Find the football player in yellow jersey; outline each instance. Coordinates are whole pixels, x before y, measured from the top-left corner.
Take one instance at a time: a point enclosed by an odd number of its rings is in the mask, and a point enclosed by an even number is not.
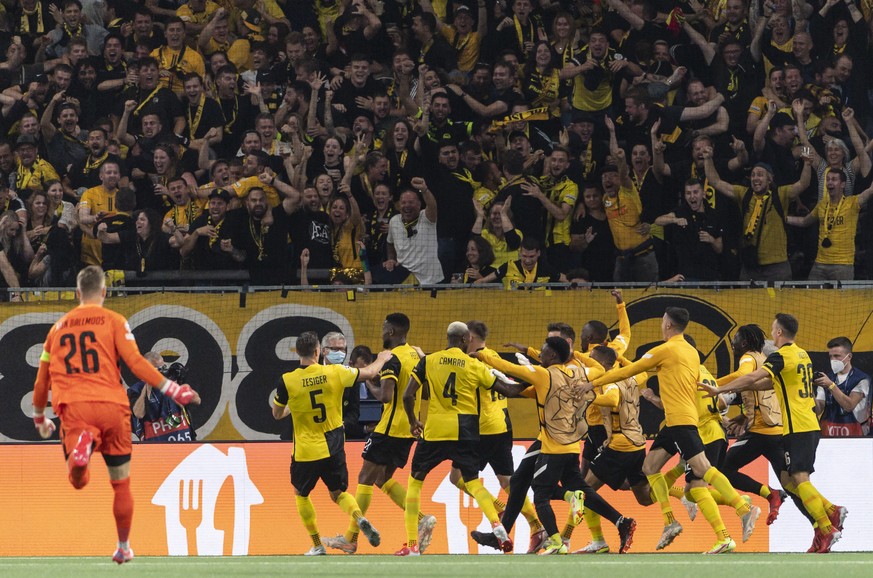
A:
[[[452,322],[447,328],[447,349],[426,355],[417,365],[410,378],[403,395],[404,407],[412,435],[421,438],[414,451],[407,492],[405,520],[407,543],[395,554],[401,556],[419,555],[418,534],[418,518],[422,485],[427,474],[444,461],[450,460],[459,467],[468,492],[472,494],[490,523],[502,549],[507,552],[512,551],[512,542],[500,521],[491,497],[478,477],[479,407],[480,395],[489,393],[497,379],[484,364],[466,354],[470,336],[469,328],[463,322]],[[416,412],[417,391],[423,386],[427,386],[429,395],[427,424],[422,425]]]
[[[393,354],[379,374],[379,386],[367,385],[374,397],[384,404],[381,418],[365,445],[362,455],[363,465],[359,473],[355,497],[364,515],[367,511],[372,498],[374,484],[383,491],[396,505],[405,510],[406,490],[392,477],[395,471],[406,466],[410,450],[414,441],[399,393],[398,384],[408,383],[412,372],[420,360],[418,350],[406,342],[410,327],[409,317],[402,313],[393,313],[386,316],[382,326],[383,347]],[[348,554],[354,554],[357,549],[358,527],[353,519],[345,534],[321,540],[327,547],[338,549]],[[430,543],[436,519],[433,515],[419,515],[419,547],[422,552]],[[420,398],[416,398],[415,407],[416,416],[419,411]]]
[[[490,392],[480,397],[480,441],[478,446],[479,464],[479,471],[490,465],[502,488],[509,493],[510,480],[514,470],[512,451],[513,442],[512,429],[506,398],[503,394],[492,388]],[[544,547],[549,537],[538,519],[533,505],[523,492],[522,499],[512,503],[512,508],[509,515],[515,520],[520,510],[528,522],[531,530],[529,546],[527,553],[535,553]],[[487,351],[488,354],[497,354],[486,345],[488,330],[486,324],[480,321],[469,321],[467,324],[471,338],[467,348],[469,353]],[[461,489],[467,491],[458,468],[453,467],[450,476],[451,481]],[[473,533],[490,542],[486,544],[498,550],[499,545],[493,534]],[[510,506],[494,499],[495,508],[506,518],[506,511]]]
[[[540,354],[541,366],[512,364],[486,351],[475,353],[486,363],[510,376],[529,382],[533,386],[526,388],[519,384],[511,385],[499,384],[498,389],[511,397],[532,390],[536,397],[541,428],[537,441],[532,444],[510,482],[510,497],[530,487],[534,488],[534,502],[539,519],[551,537],[543,554],[566,554],[569,546],[558,532],[554,513],[549,503],[552,497],[559,494],[558,481],[563,485],[563,498],[571,504],[575,525],[581,521],[583,500],[586,507],[614,522],[618,528],[623,551],[630,545],[636,524],[633,519],[623,517],[588,485],[581,476],[578,463],[579,441],[564,443],[556,440],[548,431],[544,408],[552,388],[562,384],[572,387],[578,378],[585,379],[601,374],[602,368],[585,369],[571,363],[573,359],[571,347],[563,337],[549,336]],[[580,395],[593,389],[584,383],[578,386]],[[507,520],[506,511],[502,520],[511,524],[514,520]]]
[[[810,482],[809,477],[814,470],[815,455],[820,435],[820,428],[815,412],[814,376],[812,363],[806,351],[797,346],[794,342],[799,326],[797,319],[788,313],[777,313],[771,328],[771,336],[778,350],[767,357],[762,367],[734,380],[730,384],[713,388],[705,383],[698,385],[712,395],[751,389],[775,389],[783,414],[783,433],[784,465],[780,478],[783,488],[800,497],[806,510],[816,521],[815,539],[809,552],[827,553],[835,542],[841,538],[841,533],[847,510],[828,501]]]
[[[593,458],[584,479],[595,491],[605,484],[615,491],[630,487],[638,503],[647,506],[654,503],[648,481],[642,471],[645,455],[645,438],[639,420],[639,384],[645,384],[648,375],[644,372],[638,375],[604,387],[602,393],[598,393],[592,403],[599,411],[603,408],[603,419],[608,417],[609,433],[604,438],[602,448]],[[592,534],[592,541],[574,554],[609,553],[609,547],[604,539],[600,523],[600,516],[587,507],[583,516]],[[611,369],[617,361],[616,349],[602,345],[595,345],[589,356],[605,370]],[[630,539],[622,543],[619,552],[624,553],[631,544]]]
[[[744,541],[750,536],[761,509],[751,506],[736,492],[727,479],[707,458],[697,427],[698,419],[696,391],[700,365],[698,351],[683,338],[690,318],[687,310],[676,307],[668,307],[662,319],[661,329],[664,342],[650,350],[638,360],[618,369],[614,369],[590,382],[596,387],[626,379],[645,371],[657,370],[666,424],[659,432],[644,462],[643,470],[660,505],[666,525],[656,549],[667,547],[683,529],[674,516],[669,500],[669,488],[660,470],[671,457],[670,449],[676,448],[691,470],[687,477],[691,487],[690,492],[714,529],[721,534],[721,538],[708,553],[719,553],[734,550],[735,544],[725,530],[716,506],[705,484],[711,484],[737,512],[742,517]]]
[[[613,289],[610,294],[615,298],[619,329],[619,333],[612,341],[608,341],[609,335],[608,328],[602,321],[590,320],[583,327],[580,333],[579,343],[581,352],[586,353],[598,345],[605,345],[614,350],[619,358],[623,356],[629,346],[631,334],[630,323],[620,289]],[[606,440],[606,430],[603,424],[603,418],[599,409],[592,404],[589,408],[586,418],[589,424],[589,431],[583,447],[581,465],[583,476],[587,474],[589,465]]]
[[[728,423],[728,432],[737,434],[737,440],[729,449],[721,468],[734,487],[741,491],[757,494],[766,499],[769,505],[767,524],[772,524],[778,516],[779,510],[787,494],[758,482],[739,470],[760,456],[764,456],[779,477],[784,467],[784,452],[782,446],[782,434],[781,407],[774,391],[746,391],[742,394],[742,413]],[[735,358],[739,360],[737,370],[716,380],[718,386],[725,385],[763,366],[765,358],[763,352],[765,337],[763,330],[755,324],[740,326],[731,341]],[[806,512],[798,499],[797,504],[801,512]]]
[[[318,362],[321,348],[317,335],[313,332],[303,332],[296,340],[296,352],[300,360],[300,367],[291,372],[283,374],[272,403],[272,415],[277,421],[291,414],[293,422],[294,442],[291,466],[291,482],[295,489],[297,510],[314,545],[306,555],[325,555],[326,551],[319,534],[314,507],[309,496],[319,479],[325,483],[332,499],[346,513],[354,518],[359,528],[374,547],[380,544],[380,535],[362,514],[354,497],[347,492],[348,476],[344,446],[344,434],[342,418],[342,400],[344,389],[352,386],[360,380],[373,379],[392,354],[387,351],[381,352],[374,363],[362,369],[355,369],[337,365],[324,366]]]

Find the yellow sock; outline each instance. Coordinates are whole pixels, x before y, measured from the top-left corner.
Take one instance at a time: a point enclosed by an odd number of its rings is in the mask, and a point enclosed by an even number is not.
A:
[[[466,485],[463,479],[464,478],[459,478],[455,483],[456,487],[457,487],[462,491],[469,494],[468,489],[467,491]]]
[[[593,541],[603,541],[604,539],[601,524],[601,518],[599,515],[588,508],[585,508],[583,512],[583,518],[590,531]]]
[[[354,496],[353,496],[347,492],[342,492],[336,500],[337,505],[342,509],[342,511],[356,520],[362,516],[361,510]]]
[[[361,511],[361,515],[366,514],[372,499],[373,489],[373,485],[358,484],[355,495],[355,499]],[[359,532],[359,528],[356,519],[351,518],[349,527],[344,535],[345,539],[351,543],[357,542]]]
[[[304,526],[311,538],[314,546],[321,546],[320,536],[317,525],[317,519],[314,507],[309,497],[299,496],[296,496],[296,506]]]
[[[669,487],[669,495],[677,499],[680,499],[685,496],[685,492],[684,488],[674,485]]]
[[[815,488],[814,488],[822,502],[824,508],[827,513],[830,514],[835,510],[835,506],[830,502]]]
[[[655,498],[659,504],[665,521],[665,525],[675,522],[671,506],[669,502],[669,487],[666,482],[665,477],[660,472],[655,474],[646,476]]]
[[[570,540],[574,531],[576,526],[572,522],[572,513],[568,519],[567,523],[566,523],[561,535],[563,539]]]
[[[384,483],[380,488],[391,500],[394,503],[400,508],[405,510],[406,496],[406,490],[395,480],[391,478]]]
[[[766,485],[762,485],[758,493],[759,495],[760,496],[766,499],[770,496],[771,492],[768,486]]]
[[[420,497],[423,481],[417,480],[411,476],[409,477],[408,488],[406,494],[405,515],[404,517],[407,536],[407,544],[410,548],[417,544],[418,530],[418,515],[420,511]]]
[[[480,479],[470,480],[465,482],[468,491],[472,494],[483,513],[492,524],[499,523],[499,517],[494,505],[494,498],[482,484]]]
[[[750,506],[736,491],[724,475],[713,466],[704,474],[703,479],[717,490],[723,497],[726,503],[735,508],[737,515],[741,516],[747,514],[750,510]]]
[[[718,540],[725,540],[730,537],[718,510],[718,508],[707,488],[703,487],[692,487],[689,491],[697,504],[699,509],[713,529]]]
[[[819,530],[826,534],[830,532],[832,527],[819,493],[815,487],[808,481],[797,484],[797,492],[809,514],[816,520]]]
[[[498,498],[496,496],[493,501],[493,506],[494,504],[495,509],[498,513],[498,515],[502,513],[506,508],[506,504]]]
[[[727,506],[732,505],[727,502],[722,494],[718,491],[712,488],[708,488],[709,493],[717,505],[723,505]]]
[[[681,460],[678,464],[663,474],[666,482],[668,486],[672,486],[685,472],[685,464]]]
[[[538,531],[542,526],[538,519],[535,508],[528,498],[526,496],[521,511],[521,512],[527,521],[530,527],[533,532]]]

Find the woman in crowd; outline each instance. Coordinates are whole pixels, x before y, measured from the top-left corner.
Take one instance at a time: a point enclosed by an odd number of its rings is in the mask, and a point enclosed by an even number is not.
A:
[[[486,218],[484,209],[479,202],[474,202],[476,217],[472,230],[473,235],[479,235],[490,244],[495,257],[492,265],[495,269],[510,261],[518,259],[518,253],[523,235],[513,224],[510,217],[511,197],[508,197],[504,203],[493,203]]]
[[[4,287],[13,288],[23,286],[22,279],[27,280],[28,271],[34,256],[34,251],[25,233],[25,229],[15,212],[7,210],[0,214],[0,276]],[[11,300],[16,301],[21,299],[18,294],[12,294]],[[9,296],[4,293],[3,298]]]
[[[417,174],[421,174],[421,161],[413,146],[414,136],[412,127],[406,119],[398,119],[386,129],[386,135],[382,143],[382,151],[389,164],[388,170],[389,172],[388,179],[394,190],[399,190],[407,186],[411,177]]]
[[[598,185],[591,184],[583,186],[582,195],[582,204],[578,206],[576,216],[571,227],[571,237],[570,250],[576,253],[581,253],[581,265],[589,272],[591,281],[600,282],[608,282],[613,280],[615,257],[615,249],[611,231],[608,224],[603,199],[603,193]]]
[[[336,195],[331,201],[329,207],[329,213],[331,228],[331,244],[333,252],[333,266],[330,271],[330,284],[356,285],[366,284],[365,273],[360,255],[361,240],[363,235],[363,223],[355,199],[350,196]],[[366,275],[369,279],[369,271]]]
[[[453,274],[451,280],[452,283],[480,283],[496,281],[496,274],[497,270],[492,266],[495,257],[494,252],[490,244],[482,236],[474,236],[468,241],[466,252],[466,266],[462,272]]]
[[[40,246],[44,243],[52,224],[53,216],[50,212],[50,204],[47,193],[40,191],[34,191],[30,196],[26,203],[28,214],[28,220],[26,230],[26,235],[34,251],[37,251]]]

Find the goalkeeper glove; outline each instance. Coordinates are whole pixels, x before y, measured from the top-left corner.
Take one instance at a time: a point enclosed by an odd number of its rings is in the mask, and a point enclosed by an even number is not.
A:
[[[56,429],[55,424],[50,420],[45,418],[43,412],[38,414],[34,414],[33,418],[34,424],[41,438],[48,439],[53,434]]]
[[[189,385],[185,384],[181,385],[171,380],[166,380],[164,384],[160,389],[161,393],[168,397],[178,404],[182,405],[186,405],[198,398],[197,394]]]

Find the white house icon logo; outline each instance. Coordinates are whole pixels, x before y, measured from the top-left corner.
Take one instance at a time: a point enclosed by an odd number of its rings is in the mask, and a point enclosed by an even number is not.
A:
[[[446,531],[448,542],[448,553],[453,554],[477,553],[482,554],[496,554],[500,552],[490,548],[474,544],[469,537],[469,532],[475,530],[490,532],[492,527],[483,513],[476,517],[476,513],[480,511],[473,498],[462,492],[451,482],[447,474],[441,481],[432,498],[433,503],[445,504]],[[514,542],[521,553],[526,551],[530,535],[529,527],[521,517],[521,523],[515,525]],[[490,466],[479,473],[484,485],[495,497],[500,490],[499,481]],[[514,465],[518,466],[526,451],[524,446],[514,445],[512,451]],[[469,518],[475,522],[469,528],[465,522]]]
[[[152,503],[165,509],[168,554],[177,556],[196,555],[223,555],[225,530],[215,529],[215,510],[220,491],[228,477],[232,478],[234,501],[232,555],[248,555],[250,533],[250,508],[265,501],[249,476],[244,448],[230,447],[226,454],[211,445],[203,445],[186,457],[166,478],[153,497]]]

